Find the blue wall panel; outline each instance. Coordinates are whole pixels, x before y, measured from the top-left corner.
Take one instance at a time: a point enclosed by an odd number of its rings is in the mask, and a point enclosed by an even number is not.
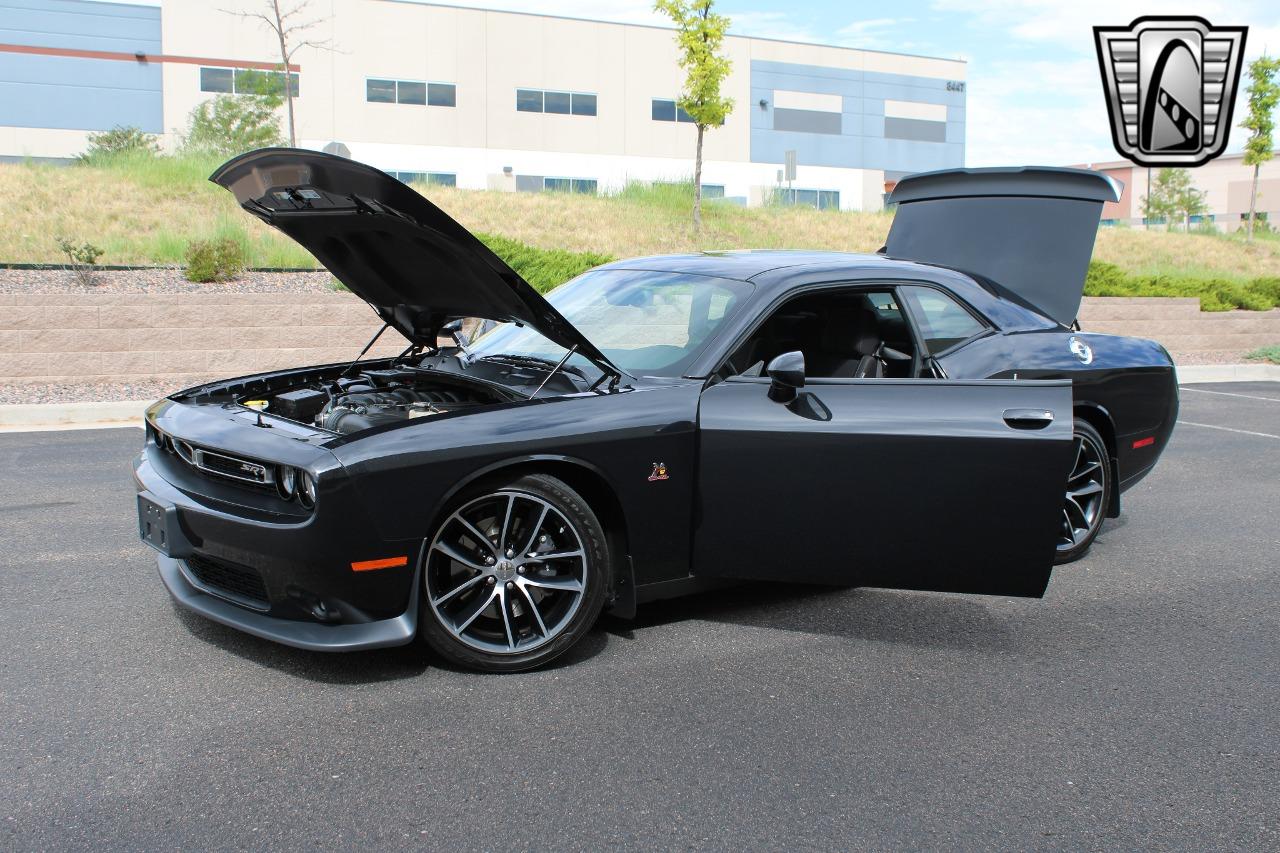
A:
[[[133,125],[149,132],[163,132],[161,64],[10,53],[0,53],[0,126],[88,130],[104,130],[119,125]],[[74,0],[0,0],[0,43],[127,53],[161,53],[161,9],[156,7]]]
[[[901,173],[964,166],[965,93],[947,91],[945,79],[929,78],[768,61],[752,61],[751,161],[782,164],[786,150],[796,150],[799,165],[876,169]],[[843,95],[841,134],[835,135],[773,130],[773,103],[776,90]],[[946,142],[932,142],[886,139],[884,135],[884,101],[890,99],[947,106]],[[762,99],[769,103],[769,110],[760,110],[758,104]]]

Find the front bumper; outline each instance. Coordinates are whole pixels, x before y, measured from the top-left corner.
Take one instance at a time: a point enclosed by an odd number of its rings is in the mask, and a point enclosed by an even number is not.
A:
[[[176,603],[209,619],[258,637],[302,649],[334,652],[363,650],[389,647],[408,644],[416,634],[417,608],[411,605],[406,612],[395,618],[363,623],[330,625],[274,617],[230,602],[198,586],[181,561],[159,554],[158,562],[161,579]],[[411,601],[417,601],[417,578],[415,574]]]
[[[150,441],[136,463],[134,475],[139,494],[139,520],[142,539],[160,551],[159,568],[163,582],[177,603],[212,620],[263,638],[304,649],[341,651],[408,644],[416,634],[418,607],[417,559],[421,540],[387,541],[380,536],[351,485],[340,476],[329,478],[330,488],[309,517],[282,516],[251,505],[247,495],[240,505],[214,492],[216,486],[188,473],[159,452]],[[374,571],[353,571],[352,562],[407,553],[408,565]]]

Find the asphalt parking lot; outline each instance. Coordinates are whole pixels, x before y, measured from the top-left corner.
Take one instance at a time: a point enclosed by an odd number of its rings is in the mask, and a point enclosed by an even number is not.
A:
[[[1057,571],[1044,601],[884,591],[753,587],[647,607],[636,622],[607,621],[554,669],[515,676],[478,675],[436,667],[413,648],[331,657],[275,646],[175,610],[158,580],[152,553],[137,541],[130,464],[141,437],[136,429],[0,434],[0,720],[0,846],[6,849],[402,847],[489,849],[699,848],[704,849],[1278,849],[1280,833],[1280,383],[1235,383],[1183,389],[1181,424],[1156,473],[1126,495],[1124,516],[1106,527],[1088,559]]]

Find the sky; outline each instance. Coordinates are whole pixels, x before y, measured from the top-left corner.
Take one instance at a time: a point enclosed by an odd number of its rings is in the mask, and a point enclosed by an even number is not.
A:
[[[1121,159],[1112,144],[1092,33],[1094,25],[1125,26],[1143,14],[1195,14],[1216,25],[1247,26],[1246,59],[1280,54],[1280,3],[1275,0],[1163,0],[1139,4],[1122,0],[902,0],[890,4],[823,0],[717,0],[717,8],[732,20],[730,33],[960,59],[968,62],[966,166],[1015,165],[1068,165]],[[664,24],[667,20],[653,11],[651,3],[632,0],[439,0],[449,5],[531,12],[628,23]],[[1234,127],[1226,150],[1241,151],[1247,132]],[[1247,111],[1243,74],[1234,117],[1237,123]]]
[[[1092,32],[1094,25],[1125,26],[1143,14],[1196,14],[1213,24],[1251,27],[1246,41],[1247,59],[1280,52],[1280,2],[1252,0],[1134,3],[1123,0],[899,0],[893,3],[859,3],[840,0],[716,0],[719,11],[732,19],[730,33],[960,59],[968,62],[966,166],[1017,165],[1068,165],[1121,159],[1112,144]],[[628,0],[443,0],[451,4],[633,23],[665,24],[650,4]],[[1246,134],[1237,127],[1230,136],[1227,151],[1241,151]],[[1236,121],[1245,116],[1243,90],[1237,98]]]

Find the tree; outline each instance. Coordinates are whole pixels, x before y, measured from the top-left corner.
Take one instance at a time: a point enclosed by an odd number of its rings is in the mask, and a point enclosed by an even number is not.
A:
[[[1253,166],[1253,170],[1247,240],[1252,241],[1254,232],[1260,165],[1273,158],[1273,138],[1274,122],[1272,114],[1280,100],[1280,87],[1274,79],[1280,68],[1280,61],[1263,56],[1250,64],[1249,73],[1251,81],[1247,91],[1249,95],[1249,115],[1241,125],[1252,132],[1245,145],[1244,164]]]
[[[76,159],[85,162],[91,162],[106,157],[137,152],[149,155],[159,154],[158,135],[145,132],[134,126],[116,126],[110,130],[87,134],[88,149]]]
[[[213,154],[228,157],[258,148],[278,145],[282,142],[277,113],[281,100],[280,95],[262,94],[221,95],[197,105],[190,114],[189,125],[182,147],[187,151]]]
[[[693,223],[695,231],[701,226],[701,183],[703,142],[707,129],[720,126],[733,109],[734,101],[721,95],[720,86],[731,70],[731,62],[719,52],[730,23],[729,19],[712,11],[714,0],[656,0],[654,9],[669,16],[676,25],[676,41],[680,55],[679,66],[686,71],[686,79],[682,93],[677,103],[693,120],[697,131],[695,157]]]
[[[1167,169],[1161,169],[1157,173],[1155,178],[1148,183],[1148,193],[1143,197],[1142,207],[1148,226],[1155,221],[1163,221],[1167,224],[1175,212],[1175,206],[1172,194],[1168,187],[1169,180],[1165,173],[1172,171]]]
[[[306,0],[291,6],[283,7],[281,0],[264,0],[264,11],[252,12],[227,12],[245,18],[257,20],[273,33],[278,43],[282,81],[281,87],[287,110],[288,143],[292,148],[297,146],[294,106],[294,91],[290,69],[294,55],[304,47],[332,50],[332,46],[328,39],[321,40],[302,38],[304,34],[322,22],[321,18],[302,21],[297,20],[298,16],[311,4],[311,0]]]
[[[1183,220],[1185,227],[1189,232],[1190,217],[1204,213],[1207,208],[1204,198],[1204,193],[1193,185],[1191,173],[1187,169],[1165,168],[1158,171],[1143,202],[1144,215],[1150,219],[1163,219],[1171,223],[1175,217]]]

